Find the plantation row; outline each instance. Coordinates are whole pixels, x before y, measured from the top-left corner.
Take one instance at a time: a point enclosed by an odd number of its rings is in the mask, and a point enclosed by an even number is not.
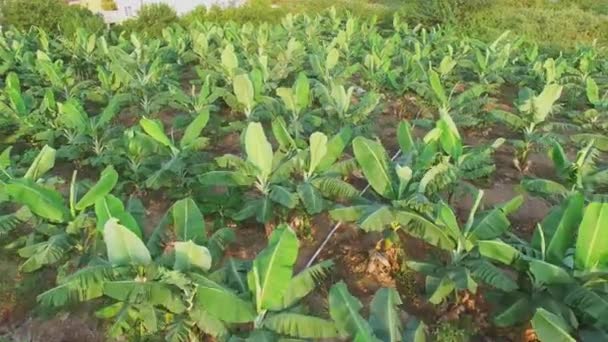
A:
[[[522,331],[530,326],[540,341],[602,341],[608,338],[608,205],[602,195],[608,183],[603,151],[608,150],[608,61],[603,47],[582,47],[572,53],[551,56],[508,32],[490,44],[459,35],[447,28],[412,27],[395,17],[392,27],[379,27],[374,20],[343,17],[330,10],[316,17],[287,15],[279,25],[196,24],[188,29],[169,27],[159,39],[78,31],[74,37],[51,37],[41,30],[1,32],[0,41],[1,74],[0,115],[0,236],[22,260],[21,272],[56,271],[55,287],[36,295],[41,306],[69,310],[77,303],[91,302],[97,318],[106,321],[108,337],[130,340],[200,341],[209,335],[217,340],[246,341],[314,340],[333,338],[357,341],[435,341],[436,322],[400,315],[412,300],[397,287],[377,290],[367,310],[343,281],[327,284],[334,262],[325,259],[303,269],[296,267],[301,242],[315,217],[324,216],[377,235],[401,256],[398,267],[416,272],[423,281],[425,299],[439,314],[478,291],[489,300],[491,326]],[[520,195],[498,205],[486,205],[483,196],[496,178],[495,153],[512,152],[513,165],[521,174]],[[226,253],[244,225],[257,225],[268,234],[267,246],[252,260],[237,260]],[[510,222],[529,196],[542,197],[552,208],[530,235]],[[152,219],[141,198],[155,192],[172,200],[161,220]],[[378,129],[379,116],[404,97],[412,99],[402,111],[406,119],[392,117],[390,134]],[[424,259],[406,257],[405,240],[422,240],[429,251]],[[326,285],[328,312],[308,306],[307,297]],[[549,154],[554,174],[535,175],[534,154]],[[465,214],[455,208],[465,197],[473,199]],[[471,132],[488,133],[471,146]]]

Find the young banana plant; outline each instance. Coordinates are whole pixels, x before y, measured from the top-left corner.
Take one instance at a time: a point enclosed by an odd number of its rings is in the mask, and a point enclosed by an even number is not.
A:
[[[231,338],[236,341],[243,341],[262,337],[268,341],[279,341],[283,338],[315,339],[337,338],[339,334],[335,324],[332,320],[314,316],[307,312],[301,300],[314,291],[320,281],[327,276],[333,264],[331,261],[325,261],[305,269],[294,275],[293,269],[298,256],[299,244],[296,234],[288,225],[282,224],[272,233],[267,247],[258,254],[248,268],[246,277],[238,272],[232,272],[227,274],[237,286],[236,290],[244,295],[249,293],[251,299],[248,302],[253,311],[249,321],[253,323],[253,331],[247,332],[249,338],[236,334]]]
[[[332,133],[347,125],[360,130],[367,128],[366,126],[370,124],[370,117],[378,107],[381,98],[380,95],[372,92],[367,92],[358,99],[355,95],[356,87],[352,86],[347,89],[343,85],[331,82],[328,87],[321,83],[316,83],[315,92],[317,97],[327,115],[322,118],[323,124],[328,127]]]
[[[415,141],[408,123],[404,121],[399,125],[398,136],[401,157],[394,161],[390,159],[384,147],[378,142],[362,137],[355,138],[352,143],[355,158],[372,189],[374,197],[369,199],[361,198],[360,202],[348,207],[334,209],[330,213],[335,220],[355,222],[365,231],[383,231],[388,227],[395,229],[401,228],[416,236],[443,243],[441,230],[429,220],[433,210],[433,203],[439,199],[439,192],[456,179],[456,169],[450,162],[450,158],[441,152],[441,142],[450,132],[433,131],[426,136],[423,142]]]
[[[212,280],[211,269],[217,267],[225,246],[234,238],[230,229],[220,229],[211,234],[206,230],[204,219],[195,202],[190,198],[177,201],[169,210],[145,244],[136,218],[126,211],[121,201],[110,194],[96,201],[97,226],[102,234],[106,249],[106,257],[92,261],[89,265],[61,279],[56,287],[38,295],[38,301],[44,305],[57,307],[104,298],[104,306],[96,311],[96,317],[112,321],[107,334],[112,338],[144,338],[161,334],[169,340],[189,340],[202,334],[219,337],[227,333],[223,320],[231,323],[242,322],[244,317],[250,317],[252,310],[247,304],[228,289]]]
[[[277,94],[281,99],[285,108],[289,112],[290,118],[289,123],[289,127],[296,141],[300,141],[300,135],[303,133],[304,129],[302,121],[306,110],[308,109],[311,103],[310,83],[304,72],[300,72],[294,84],[291,88],[279,88],[276,90]]]
[[[438,245],[448,253],[449,257],[445,259],[426,262],[408,261],[407,266],[426,276],[426,288],[429,295],[429,302],[437,305],[444,301],[453,294],[457,297],[460,291],[468,291],[476,294],[479,283],[508,292],[515,291],[518,287],[517,283],[507,274],[491,262],[485,255],[493,252],[494,240],[504,235],[510,226],[508,215],[516,211],[523,202],[523,197],[519,196],[506,203],[498,205],[493,209],[481,213],[477,213],[483,197],[483,191],[477,191],[475,196],[474,203],[464,227],[460,225],[452,209],[444,202],[438,203],[435,223],[442,231],[446,241],[451,241],[450,244]]]
[[[75,73],[74,69],[70,66],[64,67],[62,60],[56,60],[54,61],[44,52],[40,50],[36,52],[36,68],[38,72],[44,79],[54,93],[60,95],[65,101],[74,98],[84,100],[89,89],[93,87],[93,82],[90,80],[79,80]]]
[[[426,341],[427,335],[427,328],[424,323],[415,319],[411,319],[404,329],[399,307],[402,303],[397,290],[390,288],[382,288],[377,291],[371,301],[368,321],[360,313],[363,306],[359,300],[350,293],[344,281],[331,286],[329,293],[329,312],[337,327],[341,337],[356,341],[383,342],[406,341]]]
[[[588,77],[586,81],[586,94],[587,100],[592,108],[582,111],[574,111],[570,116],[574,122],[580,125],[585,131],[584,133],[572,135],[571,139],[576,142],[587,141],[594,139],[599,143],[604,151],[608,146],[608,140],[604,137],[605,133],[608,129],[608,92],[601,94],[599,87],[593,78]]]
[[[144,117],[139,122],[140,126],[144,133],[152,139],[157,144],[159,152],[163,153],[161,165],[145,181],[146,187],[157,189],[162,186],[167,184],[166,180],[174,178],[179,180],[178,187],[182,187],[192,181],[192,174],[198,170],[193,165],[198,155],[196,152],[204,148],[208,143],[208,138],[201,137],[202,132],[209,120],[209,110],[202,110],[184,130],[178,144],[173,139],[173,133],[170,138],[166,135],[162,122]],[[147,153],[139,148],[148,148],[148,141],[133,141],[134,145],[129,144],[129,148],[134,147],[135,156],[140,152]],[[176,177],[166,177],[171,173]]]
[[[190,94],[188,94],[178,87],[170,87],[170,92],[172,95],[173,106],[179,109],[186,111],[189,115],[193,115],[195,116],[205,111],[215,111],[219,110],[216,104],[217,100],[224,95],[225,90],[216,86],[210,75],[207,75],[199,89],[193,85],[191,88]]]
[[[68,144],[60,149],[60,154],[66,155],[71,159],[77,159],[92,153],[95,158],[90,161],[94,166],[111,162],[108,147],[109,148],[112,138],[117,136],[117,131],[116,127],[112,127],[111,122],[116,115],[119,114],[125,104],[129,102],[129,97],[125,95],[116,95],[110,101],[100,114],[92,116],[85,112],[83,106],[78,100],[73,98],[63,103],[57,103],[58,115],[54,127],[61,131]]]
[[[520,90],[516,106],[518,113],[516,114],[500,110],[495,110],[490,113],[494,120],[505,124],[520,133],[523,137],[511,141],[516,151],[516,155],[513,162],[515,167],[521,172],[527,172],[530,166],[529,155],[537,146],[545,143],[550,140],[551,116],[554,110],[555,104],[559,99],[561,95],[563,87],[556,84],[547,84],[539,95],[535,95],[533,91],[527,88]]]
[[[592,202],[585,207],[584,197],[579,193],[574,193],[558,206],[554,207],[548,215],[538,226],[531,243],[522,240],[513,235],[508,242],[498,239],[494,240],[491,251],[480,249],[482,255],[511,267],[518,272],[518,281],[521,291],[501,295],[496,307],[499,308],[494,317],[495,323],[499,326],[509,326],[520,323],[530,321],[540,340],[549,342],[555,338],[565,341],[575,341],[573,335],[584,341],[597,339],[602,340],[608,336],[608,327],[605,316],[608,311],[608,293],[603,285],[608,281],[605,270],[608,265],[608,245],[600,237],[608,212],[608,204],[599,202]]]
[[[204,185],[209,185],[256,189],[252,197],[242,209],[232,216],[237,220],[243,220],[254,216],[259,223],[269,223],[277,213],[274,206],[278,205],[287,211],[296,209],[301,201],[308,215],[317,214],[327,209],[329,205],[327,198],[344,197],[352,196],[356,191],[352,186],[341,180],[343,163],[338,162],[344,149],[348,144],[351,134],[349,130],[345,130],[330,140],[320,132],[312,133],[308,150],[294,151],[295,142],[289,135],[281,122],[275,122],[273,129],[276,137],[282,147],[275,152],[267,138],[260,123],[250,123],[244,134],[244,143],[247,156],[246,161],[230,154],[216,159],[220,166],[232,168],[236,171],[212,171],[200,176],[199,181]],[[281,150],[288,150],[287,154]]]
[[[6,77],[4,90],[0,99],[0,110],[3,114],[0,123],[0,132],[3,132],[2,136],[7,138],[2,138],[1,141],[6,142],[18,139],[20,136],[38,132],[42,123],[41,116],[37,114],[34,102],[34,98],[21,90],[21,83],[16,73],[9,73]]]
[[[89,208],[93,206],[97,200],[109,194],[118,181],[118,175],[112,166],[107,167],[101,174],[99,180],[80,197],[75,171],[72,178],[69,197],[67,205],[61,193],[47,185],[37,182],[42,175],[53,167],[56,151],[46,146],[34,161],[24,176],[20,177],[11,177],[2,187],[8,195],[10,202],[20,205],[30,211],[29,220],[34,228],[33,232],[19,239],[12,244],[11,248],[18,248],[18,254],[26,260],[21,266],[21,270],[25,272],[32,272],[47,266],[61,264],[65,262],[73,262],[80,263],[79,259],[95,253],[97,237],[95,226],[91,220]]]
[[[608,184],[608,168],[598,164],[599,153],[595,148],[592,140],[587,146],[578,152],[575,160],[571,161],[566,154],[561,144],[554,141],[548,155],[553,162],[555,175],[555,179],[547,179],[527,177],[522,180],[521,184],[524,189],[531,194],[558,203],[572,194],[577,192],[582,194],[589,200],[599,193],[604,193]]]

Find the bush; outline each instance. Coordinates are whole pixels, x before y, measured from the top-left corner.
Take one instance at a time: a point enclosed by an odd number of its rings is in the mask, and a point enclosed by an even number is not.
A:
[[[492,6],[472,14],[464,24],[469,34],[485,39],[493,39],[506,30],[510,31],[551,48],[560,49],[567,49],[572,48],[579,44],[590,44],[596,39],[604,43],[608,42],[608,17],[583,10],[575,6],[564,6],[557,8],[530,6],[532,7],[510,6],[502,6]]]
[[[97,32],[105,30],[106,25],[101,15],[97,15],[85,8],[78,6],[69,6],[64,12],[60,24],[59,22],[60,30],[66,35],[71,35],[75,33],[78,28],[83,28],[90,32]]]
[[[253,0],[239,7],[222,8],[218,6],[214,6],[208,9],[201,5],[183,17],[182,21],[186,26],[198,21],[203,22],[207,21],[212,22],[220,22],[233,21],[238,23],[251,22],[277,22],[288,12],[286,9],[272,6],[271,2],[266,0]]]
[[[74,33],[77,27],[82,27],[90,31],[97,31],[103,29],[105,25],[102,18],[94,14],[87,9],[76,6],[70,6],[61,0],[6,0],[2,2],[0,10],[2,14],[1,22],[3,26],[12,26],[24,30],[28,30],[33,26],[39,27],[50,33],[57,33],[61,32],[67,35]]]
[[[148,36],[157,37],[162,35],[163,29],[171,25],[179,22],[179,19],[175,10],[169,5],[162,3],[157,3],[155,4],[147,4],[141,7],[136,18],[125,21],[122,26],[123,29],[128,32],[138,32]]]

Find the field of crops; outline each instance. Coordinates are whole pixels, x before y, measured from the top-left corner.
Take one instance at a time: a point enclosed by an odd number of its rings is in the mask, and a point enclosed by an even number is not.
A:
[[[3,30],[0,38],[0,261],[0,342],[53,341],[86,341],[450,341],[608,341],[608,198],[603,195],[608,189],[608,61],[604,46],[586,46],[556,56],[508,32],[493,42],[482,42],[445,28],[408,25],[397,16],[390,26],[329,11],[315,16],[288,15],[278,24],[200,23],[186,29],[177,26],[165,29],[161,38],[78,31],[75,37],[52,36],[41,30]],[[88,331],[79,335],[73,325],[83,321]]]

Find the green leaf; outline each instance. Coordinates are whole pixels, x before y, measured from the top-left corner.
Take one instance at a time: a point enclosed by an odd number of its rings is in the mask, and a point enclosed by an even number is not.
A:
[[[555,84],[549,84],[551,85],[546,85],[541,94],[533,99],[534,108],[534,112],[533,117],[535,123],[539,123],[546,120],[547,117],[552,111],[554,103],[560,98],[562,91],[563,87],[559,85]]]
[[[583,213],[585,200],[583,195],[579,193],[575,193],[566,201],[565,208],[557,227],[543,227],[544,232],[547,233],[549,243],[546,252],[546,258],[550,261],[557,263],[561,263],[565,257],[568,249],[574,245],[577,228],[581,221]]]
[[[599,88],[598,87],[597,83],[590,77],[588,77],[586,81],[586,92],[587,98],[591,104],[596,104],[600,102]]]
[[[69,211],[65,205],[64,201],[59,193],[51,189],[46,188],[28,179],[12,180],[5,187],[6,191],[11,199],[16,202],[27,207],[36,215],[51,221],[60,222],[65,222],[69,216]]]
[[[76,210],[81,211],[95,204],[95,202],[109,194],[114,187],[118,181],[118,174],[115,170],[113,166],[110,165],[103,170],[101,174],[100,178],[96,184],[77,202],[75,206]]]
[[[437,284],[428,300],[431,303],[436,305],[440,304],[443,300],[455,290],[456,285],[453,280],[446,276],[441,279]]]
[[[144,117],[138,122],[146,134],[147,134],[151,137],[156,141],[161,144],[172,149],[172,151],[178,150],[176,148],[164,132],[164,128],[161,122],[156,120],[152,120]]]
[[[252,122],[248,125],[245,136],[245,147],[248,158],[247,160],[257,167],[260,173],[258,177],[263,183],[265,183],[272,171],[273,153],[272,147],[267,139],[261,124]]]
[[[211,267],[212,263],[212,258],[209,251],[206,247],[195,244],[191,240],[187,242],[177,242],[174,244],[175,250],[175,260],[174,269],[183,272],[188,271],[194,268],[197,268],[204,271],[208,271]]]
[[[192,198],[189,197],[178,201],[172,206],[171,211],[174,224],[173,225],[177,241],[187,241],[192,240],[198,243],[203,243],[207,238],[204,218],[198,207]]]
[[[227,323],[248,323],[254,321],[256,317],[252,304],[240,298],[230,290],[200,275],[192,275],[197,284],[197,290],[195,300],[198,306],[213,316]]]
[[[115,266],[142,265],[148,265],[151,261],[151,257],[146,247],[142,241],[137,235],[127,228],[119,224],[116,219],[111,219],[105,224],[104,231],[104,241],[106,245],[108,258],[110,262]]]
[[[222,66],[224,66],[227,70],[231,71],[237,68],[238,68],[238,60],[236,55],[234,51],[234,48],[232,44],[228,44],[223,50],[221,56],[221,60]]]
[[[407,233],[411,234],[411,235],[421,239],[432,245],[448,251],[453,250],[456,246],[455,241],[449,236],[445,230],[418,214],[411,212],[399,211],[394,213],[395,219]]]
[[[554,195],[564,196],[568,193],[568,189],[559,183],[551,180],[543,179],[535,179],[527,178],[522,180],[521,184],[524,189],[529,192],[533,194],[541,194],[545,196]]]
[[[599,294],[588,288],[577,284],[573,287],[569,288],[567,295],[564,299],[564,303],[585,313],[594,318],[599,322],[603,320],[608,314],[608,299],[606,296]]]
[[[494,320],[493,318],[495,324],[500,327],[508,327],[522,322],[528,319],[532,314],[532,309],[530,300],[527,296],[523,298],[520,298],[514,302],[509,306],[499,313],[495,315]]]
[[[608,203],[591,202],[585,210],[583,218],[579,228],[579,234],[576,242],[575,261],[576,268],[580,270],[593,270],[608,266],[608,240],[605,235],[608,224]]]
[[[12,146],[8,146],[0,155],[0,170],[6,170],[11,164],[10,154],[12,149]]]
[[[403,154],[408,154],[416,151],[415,148],[415,143],[412,134],[412,129],[410,125],[406,120],[402,120],[399,125],[397,131],[397,137],[398,143]]]
[[[511,265],[520,255],[519,251],[512,246],[500,240],[478,240],[477,243],[479,250],[480,254],[485,257],[502,263],[506,265]]]
[[[269,198],[281,205],[287,208],[292,209],[296,207],[298,203],[298,198],[297,194],[290,192],[287,188],[277,185],[271,185],[270,188]]]
[[[185,148],[193,144],[199,137],[202,131],[207,124],[209,120],[209,111],[210,110],[206,109],[199,114],[186,128],[182,137],[180,141],[180,147]]]
[[[327,54],[325,66],[327,70],[331,70],[332,69],[337,65],[339,58],[339,51],[335,48],[331,48]]]
[[[309,146],[310,152],[310,157],[308,175],[312,175],[315,170],[327,153],[327,142],[328,140],[326,135],[320,132],[314,132],[310,137],[310,142]]]
[[[404,341],[413,342],[427,342],[427,327],[425,323],[419,320],[412,317],[408,322],[404,333],[405,337],[404,336]]]
[[[323,279],[327,276],[328,272],[334,265],[331,260],[326,260],[305,269],[292,278],[286,291],[283,297],[283,301],[281,306],[271,310],[276,311],[289,308],[295,305],[303,298],[316,288],[321,279]]]
[[[317,189],[309,183],[307,182],[298,185],[297,190],[299,197],[304,205],[305,209],[309,214],[314,215],[322,212],[325,207],[323,198]]]
[[[32,180],[36,181],[48,171],[54,167],[55,162],[56,150],[49,146],[45,145],[36,157],[30,166],[23,178]],[[0,165],[0,169],[3,169],[9,165],[10,165],[10,159],[9,155],[10,151],[10,147],[4,151],[0,159],[4,159],[8,160],[8,164],[6,161],[0,161],[0,164],[5,164],[7,166],[3,167]]]
[[[113,218],[118,219],[118,222],[133,232],[139,237],[142,238],[142,232],[136,220],[130,213],[126,211],[121,200],[114,196],[109,194],[102,198],[98,199],[95,203],[95,210],[97,221],[97,228],[99,232],[103,232],[103,228],[108,221]]]
[[[258,312],[282,305],[282,297],[289,287],[289,282],[292,277],[293,267],[297,257],[299,245],[298,239],[292,229],[288,226],[284,224],[278,227],[272,234],[267,247],[258,254],[254,260],[252,269],[248,274],[248,285],[255,299],[256,307]]]
[[[273,134],[282,149],[286,151],[296,146],[295,140],[293,139],[288,130],[285,121],[283,117],[277,116],[272,122],[272,128]]]
[[[534,277],[535,280],[540,283],[549,285],[558,284],[567,284],[572,283],[573,279],[564,268],[557,266],[541,260],[530,260],[530,271]]]
[[[495,208],[484,215],[475,221],[469,239],[473,242],[478,239],[485,240],[494,239],[502,235],[509,227],[511,224],[501,208]]]
[[[472,276],[476,281],[480,281],[488,285],[506,292],[511,292],[517,290],[518,286],[514,279],[513,279],[502,270],[486,260],[481,260],[472,263],[468,266],[473,269]]]
[[[382,196],[388,199],[397,199],[393,185],[393,180],[389,168],[389,163],[387,154],[382,145],[377,142],[361,137],[356,137],[353,142],[353,150],[357,161],[361,167],[366,179],[375,191]]]
[[[327,150],[324,156],[321,160],[316,169],[321,172],[326,171],[332,167],[336,161],[338,161],[342,155],[344,150],[349,144],[353,133],[351,127],[345,127],[340,130],[340,132],[331,138],[327,144]]]
[[[247,74],[242,74],[235,77],[233,81],[233,90],[238,102],[245,107],[247,117],[251,112],[255,104],[254,99],[254,90],[252,82]]]
[[[273,315],[271,315],[263,321],[263,326],[268,329],[280,334],[303,339],[320,339],[335,338],[339,335],[334,322],[317,317],[296,313],[285,312]]]
[[[236,187],[234,186],[249,186],[255,182],[255,178],[251,178],[240,172],[224,171],[211,171],[197,177],[199,181],[202,185]]]
[[[391,210],[389,206],[380,206],[373,209],[373,211],[369,212],[360,220],[359,225],[362,229],[368,232],[376,231],[381,232],[385,230],[387,226],[388,226],[395,221],[395,219]]]
[[[303,71],[298,74],[298,77],[294,85],[296,104],[298,110],[302,110],[308,107],[310,100],[310,83],[305,73]]]
[[[436,98],[441,106],[446,107],[450,104],[444,88],[441,82],[440,76],[433,70],[429,70],[429,82],[432,89],[434,93]]]
[[[538,308],[531,321],[531,324],[541,342],[576,342],[576,340],[568,334],[570,329],[564,319],[542,308]]]
[[[365,321],[359,312],[363,306],[359,300],[350,294],[346,285],[342,280],[340,282],[332,286],[329,292],[329,307],[330,315],[341,333],[346,336],[354,337],[360,334],[364,336],[372,336],[372,330],[367,321]]]
[[[59,110],[60,114],[60,122],[68,128],[74,130],[79,133],[85,133],[90,130],[90,122],[87,113],[84,112],[80,103],[73,99],[71,99],[66,102],[58,105]]]
[[[402,303],[398,293],[395,289],[389,288],[381,288],[375,294],[370,305],[370,316],[369,323],[377,337],[384,342],[397,342],[402,340],[401,332],[402,328],[398,307]]]

